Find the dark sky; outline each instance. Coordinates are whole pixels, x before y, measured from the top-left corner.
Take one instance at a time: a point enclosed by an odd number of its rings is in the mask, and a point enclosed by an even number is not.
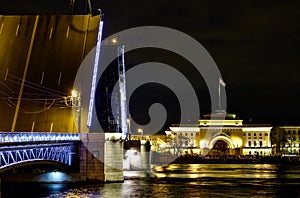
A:
[[[130,28],[149,25],[162,26],[176,29],[193,37],[205,47],[217,64],[226,83],[227,101],[227,109],[229,113],[235,113],[238,117],[247,121],[251,120],[256,123],[272,123],[276,124],[291,123],[300,123],[300,78],[299,60],[300,28],[300,1],[258,0],[233,1],[197,0],[184,1],[174,0],[147,1],[137,0],[118,1],[100,0],[93,0],[92,3],[95,8],[100,7],[104,13],[104,37]],[[200,100],[201,114],[210,113],[210,102],[207,89],[202,79],[194,75],[188,63],[172,53],[145,49],[146,51],[136,51],[126,54],[126,64],[128,68],[143,62],[155,61],[186,66],[186,70],[180,70],[191,79]],[[45,14],[45,10],[55,11],[59,13],[69,5],[68,0],[44,0],[45,4],[41,5],[39,0],[29,0],[25,2],[27,6],[19,5],[25,1],[17,0],[0,2],[0,9],[2,13],[15,4],[14,9],[20,12],[28,10],[32,12],[36,9],[42,10]],[[148,85],[148,91],[162,95],[167,94],[165,87],[159,88],[155,85]],[[138,112],[143,108],[140,100],[133,111]],[[174,119],[170,117],[170,122],[175,122],[179,118],[172,112]],[[172,111],[179,108],[170,106]],[[153,97],[156,103],[159,97]],[[143,94],[137,93],[138,99]],[[60,8],[57,4],[64,4]],[[178,103],[175,99],[174,105]],[[150,105],[148,100],[146,105]]]
[[[191,36],[200,42],[209,52],[218,66],[226,83],[228,112],[235,114],[246,121],[251,118],[253,122],[262,123],[298,123],[300,119],[300,70],[299,66],[300,22],[300,1],[213,1],[209,0],[203,1],[198,0],[192,1],[162,0],[160,1],[102,1],[100,5],[105,17],[104,37],[108,36],[119,31],[138,26],[152,25],[163,26],[179,30]],[[127,60],[129,67],[143,61],[131,54]],[[204,101],[201,114],[208,113],[209,109],[205,105],[209,106],[211,101]],[[199,95],[204,95],[208,92],[204,87],[197,89]],[[157,61],[157,57],[145,57],[148,62],[152,58]],[[164,61],[168,62],[167,55]]]

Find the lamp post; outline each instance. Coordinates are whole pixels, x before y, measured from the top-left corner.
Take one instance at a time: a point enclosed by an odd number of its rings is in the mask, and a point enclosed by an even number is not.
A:
[[[128,133],[127,132],[129,140],[131,139],[131,133],[130,129],[131,131],[130,124],[130,119],[127,119]]]
[[[143,137],[143,130],[144,129],[140,128],[139,127],[138,132],[141,133],[142,139]]]
[[[72,90],[72,96],[71,98],[72,106],[79,109],[77,110],[78,114],[78,127],[77,125],[78,129],[78,133],[79,133],[81,137],[81,97],[80,93],[75,90]]]

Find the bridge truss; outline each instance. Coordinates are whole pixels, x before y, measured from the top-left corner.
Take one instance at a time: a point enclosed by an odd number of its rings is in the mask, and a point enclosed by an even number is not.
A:
[[[41,144],[18,146],[9,146],[0,148],[0,170],[1,170],[10,166],[15,165],[26,162],[37,161],[43,160],[44,161],[53,161],[62,163],[71,166],[72,164],[72,159],[75,153],[75,145],[72,143],[60,143],[58,144]]]

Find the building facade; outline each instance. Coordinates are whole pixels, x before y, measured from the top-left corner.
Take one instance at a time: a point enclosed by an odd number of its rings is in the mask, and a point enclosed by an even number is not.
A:
[[[243,120],[236,119],[235,114],[225,114],[217,113],[213,114],[205,115],[203,119],[200,119],[198,125],[173,125],[170,129],[175,138],[183,140],[182,147],[184,149],[193,148],[194,152],[205,155],[209,154],[212,155],[272,155],[272,148],[270,136],[272,127],[270,125],[252,124],[243,124]]]
[[[273,154],[278,155],[299,155],[300,149],[300,126],[277,126],[272,129],[272,133],[271,137],[273,148]]]

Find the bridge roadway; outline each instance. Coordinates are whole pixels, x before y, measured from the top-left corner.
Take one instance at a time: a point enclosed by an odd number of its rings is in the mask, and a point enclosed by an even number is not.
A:
[[[76,147],[74,143],[80,141],[80,134],[52,133],[39,132],[37,133],[19,132],[2,132],[0,135],[0,173],[5,171],[7,168],[24,163],[39,161],[50,161],[60,163],[71,166],[72,164],[73,156],[79,153],[75,153]]]

